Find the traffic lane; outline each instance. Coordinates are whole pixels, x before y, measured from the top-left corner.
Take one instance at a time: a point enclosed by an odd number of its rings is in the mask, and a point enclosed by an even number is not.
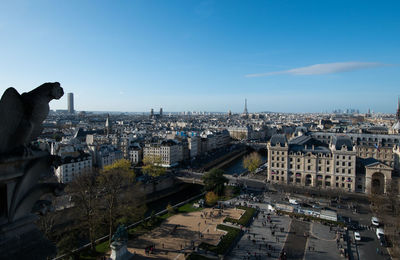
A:
[[[382,247],[379,242],[375,233],[375,230],[361,230],[363,231],[359,231],[361,237],[361,241],[357,241],[357,247],[359,255],[359,259],[366,259],[375,260],[375,259],[379,260],[388,259],[388,256],[386,248]],[[377,249],[379,250],[377,253]]]

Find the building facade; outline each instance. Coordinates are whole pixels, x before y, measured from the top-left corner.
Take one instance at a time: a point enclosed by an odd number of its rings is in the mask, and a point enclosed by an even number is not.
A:
[[[354,192],[356,179],[356,151],[352,144],[350,139],[346,136],[341,136],[335,137],[329,146],[309,136],[300,136],[293,139],[289,142],[285,135],[274,135],[268,143],[268,182],[276,183],[324,188],[334,188]]]

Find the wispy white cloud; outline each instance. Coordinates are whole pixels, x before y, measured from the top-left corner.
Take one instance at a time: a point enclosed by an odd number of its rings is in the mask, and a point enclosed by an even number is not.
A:
[[[268,72],[264,73],[250,74],[245,75],[245,77],[260,77],[276,75],[282,74],[297,75],[316,75],[337,73],[357,70],[376,67],[389,66],[386,64],[375,62],[336,62],[338,63],[333,63],[317,64],[309,66],[280,71]]]

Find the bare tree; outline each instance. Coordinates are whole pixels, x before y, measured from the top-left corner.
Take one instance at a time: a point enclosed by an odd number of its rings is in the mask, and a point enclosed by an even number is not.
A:
[[[83,226],[87,229],[91,246],[91,250],[94,250],[95,248],[96,229],[100,219],[99,216],[99,196],[98,187],[95,174],[91,173],[85,173],[75,178],[73,182],[67,187],[72,196],[72,198],[79,213],[81,217]]]

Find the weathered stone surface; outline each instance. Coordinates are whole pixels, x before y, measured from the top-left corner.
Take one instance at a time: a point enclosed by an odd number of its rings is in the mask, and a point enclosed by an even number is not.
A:
[[[32,211],[35,204],[44,194],[51,193],[57,196],[63,191],[63,184],[55,183],[38,183],[41,175],[52,171],[52,166],[57,166],[58,158],[43,151],[34,151],[29,148],[30,142],[40,135],[42,128],[42,123],[48,115],[49,109],[48,103],[53,99],[59,99],[63,94],[63,90],[58,82],[53,83],[46,83],[27,93],[20,94],[13,88],[7,89],[0,100],[0,259],[45,259],[56,255],[56,247],[42,235],[34,223],[38,217]]]
[[[49,112],[49,102],[54,99],[58,99],[62,97],[64,93],[63,90],[58,82],[52,83],[45,83],[30,92],[21,95],[13,88],[8,88],[4,93],[0,101],[0,154],[6,154],[14,151],[19,148],[26,146],[40,135],[42,130],[42,123],[46,118]]]

